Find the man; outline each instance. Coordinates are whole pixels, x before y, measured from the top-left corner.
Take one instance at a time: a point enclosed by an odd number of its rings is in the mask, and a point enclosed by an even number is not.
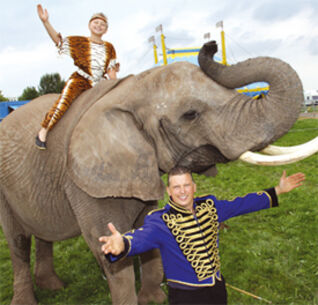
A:
[[[151,212],[146,216],[143,227],[121,235],[112,224],[107,225],[113,235],[100,237],[99,241],[104,243],[101,249],[112,263],[122,257],[136,255],[154,248],[159,248],[169,288],[169,304],[227,304],[227,296],[224,279],[220,271],[220,260],[218,246],[218,231],[220,223],[232,217],[276,206],[278,205],[277,196],[290,191],[301,185],[306,176],[302,172],[286,177],[286,172],[284,171],[279,183],[276,187],[261,192],[248,194],[244,197],[238,197],[232,201],[218,200],[212,195],[194,198],[196,187],[190,171],[182,167],[176,167],[169,172],[167,191],[170,197],[169,203],[163,208]]]

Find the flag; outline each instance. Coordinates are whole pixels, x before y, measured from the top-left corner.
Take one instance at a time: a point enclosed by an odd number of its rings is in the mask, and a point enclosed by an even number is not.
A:
[[[220,21],[216,23],[216,27],[219,27],[223,28],[223,21]]]
[[[210,33],[209,32],[207,33],[204,34],[204,39],[210,39]]]
[[[157,31],[155,32],[160,32],[158,31],[162,32],[162,24],[158,25],[160,26],[157,26],[155,30]]]
[[[151,36],[148,40],[149,43],[155,43],[155,37],[153,36]]]

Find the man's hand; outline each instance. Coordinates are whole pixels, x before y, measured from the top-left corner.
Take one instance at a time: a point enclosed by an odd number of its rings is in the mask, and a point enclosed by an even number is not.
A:
[[[122,252],[124,251],[125,247],[122,235],[116,230],[115,226],[111,223],[110,224],[109,222],[108,227],[112,234],[108,236],[101,236],[99,239],[100,242],[104,243],[101,248],[102,252],[106,253],[104,254],[108,254],[110,253],[114,255],[118,255]]]
[[[302,181],[306,180],[305,179],[305,174],[304,174],[300,172],[287,177],[286,176],[286,171],[284,170],[282,175],[280,179],[279,185],[275,187],[276,194],[279,195],[283,193],[286,193],[302,185]]]

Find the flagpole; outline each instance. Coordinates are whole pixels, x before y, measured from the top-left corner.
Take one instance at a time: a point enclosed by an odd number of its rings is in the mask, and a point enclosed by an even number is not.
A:
[[[225,42],[225,36],[223,28],[223,21],[220,21],[216,23],[216,27],[220,27],[221,29],[221,37],[222,53],[222,64],[227,65],[226,53]]]
[[[164,37],[165,39],[163,32],[162,26],[161,23],[158,27],[157,25],[156,32],[161,32],[161,43],[162,47],[163,59],[163,64],[166,65],[167,65],[167,58],[166,51],[165,42]]]
[[[156,43],[155,42],[155,37],[153,36],[151,36],[148,40],[149,43],[153,43],[153,47],[154,57],[155,64],[159,63],[158,62],[157,47]]]

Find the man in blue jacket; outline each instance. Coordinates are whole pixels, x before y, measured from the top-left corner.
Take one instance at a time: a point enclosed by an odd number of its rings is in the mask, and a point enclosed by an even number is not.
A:
[[[152,211],[145,218],[143,226],[122,235],[118,232],[113,224],[108,225],[112,235],[100,237],[99,241],[104,243],[101,248],[109,261],[114,262],[126,256],[136,255],[158,247],[161,253],[163,265],[169,288],[169,304],[227,304],[227,296],[225,282],[220,270],[220,261],[218,243],[218,236],[219,224],[232,217],[277,206],[278,204],[277,196],[290,191],[301,185],[306,176],[302,172],[286,177],[286,172],[284,171],[279,183],[276,187],[255,193],[251,193],[243,197],[239,197],[231,201],[217,199],[212,195],[194,198],[196,187],[190,171],[183,167],[176,167],[169,172],[167,189],[170,199],[164,208]]]

